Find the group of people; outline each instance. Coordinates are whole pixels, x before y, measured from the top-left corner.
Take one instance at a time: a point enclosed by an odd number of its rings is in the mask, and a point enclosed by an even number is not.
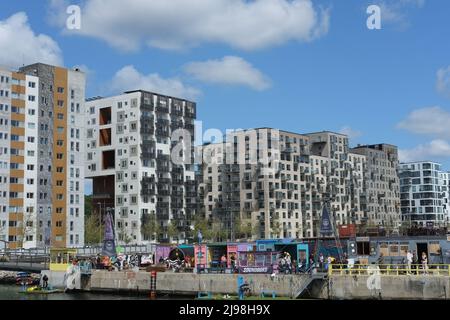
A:
[[[411,274],[412,267],[414,264],[416,267],[419,263],[417,255],[415,250],[414,252],[408,251],[407,254],[406,258],[407,266],[407,274]],[[422,266],[423,273],[427,274],[428,272],[428,258],[426,253],[422,252],[421,258],[420,262]]]

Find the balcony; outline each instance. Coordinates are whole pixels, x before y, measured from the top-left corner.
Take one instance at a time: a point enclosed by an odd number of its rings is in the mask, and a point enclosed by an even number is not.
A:
[[[158,184],[170,184],[171,182],[171,178],[158,178]]]
[[[158,104],[156,107],[156,112],[161,113],[169,113],[169,108],[166,106],[162,104]]]
[[[172,199],[171,205],[172,209],[182,209],[183,207],[183,201],[173,201]]]
[[[184,185],[184,180],[179,178],[172,178],[172,184],[175,185]]]
[[[187,197],[196,197],[198,196],[198,192],[194,191],[187,191],[186,194]]]
[[[178,116],[182,117],[183,115],[183,111],[181,107],[181,106],[176,105],[172,105],[171,114],[172,115]]]
[[[141,105],[141,109],[144,111],[153,111],[154,109],[154,105],[152,104],[146,103],[142,103]]]
[[[172,131],[174,131],[178,129],[182,129],[184,125],[182,121],[172,121],[171,123],[171,127]]]
[[[158,213],[157,211],[156,216],[157,220],[169,220],[169,213]]]
[[[143,125],[142,127],[141,125],[140,132],[142,134],[154,134],[155,129],[153,125]]]
[[[165,127],[163,128],[159,127],[161,128],[157,128],[156,133],[157,136],[164,137],[170,137],[170,132],[169,128]]]

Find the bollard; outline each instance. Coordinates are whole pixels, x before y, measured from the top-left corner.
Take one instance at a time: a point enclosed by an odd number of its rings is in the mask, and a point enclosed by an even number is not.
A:
[[[151,271],[150,286],[150,299],[156,299],[156,286],[157,272],[155,271]]]

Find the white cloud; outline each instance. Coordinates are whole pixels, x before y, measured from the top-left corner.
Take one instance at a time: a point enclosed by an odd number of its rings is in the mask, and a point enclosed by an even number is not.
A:
[[[412,149],[399,149],[399,158],[401,162],[419,161],[426,160],[431,160],[449,158],[450,156],[450,144],[446,141],[441,139],[437,139],[425,144],[421,144]]]
[[[450,97],[450,66],[446,67],[448,68],[442,68],[438,70],[437,75],[437,80],[436,87],[438,92],[448,97]]]
[[[227,56],[219,60],[209,60],[202,62],[191,62],[184,67],[184,71],[199,80],[208,83],[231,85],[244,85],[256,90],[264,90],[270,87],[270,80],[257,69],[253,67],[250,63],[239,57],[233,56]]]
[[[117,71],[112,80],[109,87],[110,93],[116,93],[131,90],[136,90],[140,89],[187,99],[194,99],[200,95],[200,91],[198,89],[185,85],[182,81],[177,78],[163,78],[156,73],[145,75],[136,70],[134,66],[128,65]]]
[[[408,27],[410,23],[408,16],[412,9],[418,9],[422,8],[425,4],[425,0],[385,0],[375,3],[380,6],[381,12],[381,17],[382,25],[386,23],[389,24],[395,24],[404,29]]]
[[[345,126],[340,129],[339,133],[347,135],[349,139],[354,139],[360,137],[362,134],[362,132],[357,130],[352,129],[350,126]]]
[[[413,111],[408,115],[406,119],[397,124],[397,127],[418,134],[423,134],[433,136],[439,138],[450,138],[450,113],[440,107],[436,106],[435,107],[431,107],[419,109]]]
[[[251,50],[281,45],[289,41],[311,41],[327,33],[329,26],[329,10],[319,9],[314,6],[311,0],[261,0],[257,1],[239,0],[127,0],[86,0],[82,6],[81,29],[67,32],[103,39],[111,45],[125,51],[133,51],[139,49],[143,44],[163,49],[183,49],[207,43],[223,44],[246,50]],[[64,16],[67,17],[62,0],[51,0],[50,20],[64,28]]]
[[[22,12],[18,12],[6,19],[0,21],[0,64],[12,68],[16,68],[23,65],[41,62],[56,65],[63,65],[62,53],[57,43],[50,37],[44,34],[35,34],[29,25],[26,13]]]

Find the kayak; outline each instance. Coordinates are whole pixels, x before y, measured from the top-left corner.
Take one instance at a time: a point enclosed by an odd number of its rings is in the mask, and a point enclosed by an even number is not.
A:
[[[63,291],[59,289],[47,288],[42,288],[38,286],[35,286],[28,288],[24,291],[20,291],[20,293],[33,294],[45,294],[58,293],[62,293]]]

